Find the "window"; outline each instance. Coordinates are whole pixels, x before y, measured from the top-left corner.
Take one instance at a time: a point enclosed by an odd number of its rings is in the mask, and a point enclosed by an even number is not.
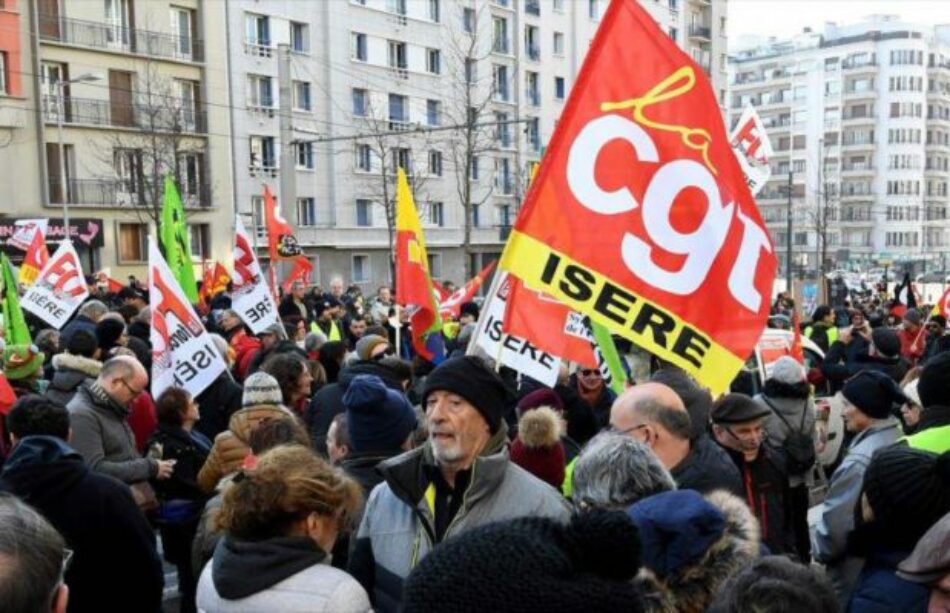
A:
[[[105,0],[105,18],[107,25],[105,33],[105,37],[110,47],[128,48],[130,41],[130,23],[131,21],[130,0]]]
[[[553,34],[553,54],[559,56],[564,54],[564,33],[555,31]]]
[[[495,186],[501,195],[512,195],[514,186],[511,168],[511,161],[507,158],[500,158],[495,160]]]
[[[428,7],[427,14],[428,18],[433,22],[438,23],[440,22],[440,0],[428,0],[427,9]]]
[[[197,125],[197,90],[198,84],[192,81],[175,79],[174,84],[178,94],[178,127],[180,127],[185,131],[196,131]]]
[[[309,25],[297,22],[290,22],[290,34],[291,50],[297,53],[309,53]]]
[[[408,65],[407,58],[407,48],[406,43],[403,42],[390,40],[388,43],[388,64],[390,68],[406,69]]]
[[[297,226],[316,226],[316,209],[314,197],[303,197],[297,199]]]
[[[444,202],[431,202],[429,206],[429,218],[431,224],[440,227],[444,226]]]
[[[248,106],[255,107],[272,108],[274,104],[272,85],[272,78],[260,75],[248,75]]]
[[[172,34],[174,38],[175,55],[180,58],[191,59],[193,51],[192,42],[193,35],[192,33],[194,20],[193,11],[183,8],[171,7],[171,18]]]
[[[253,169],[275,169],[277,164],[275,154],[274,137],[264,136],[251,136],[249,140],[250,146],[250,167]]]
[[[526,71],[525,75],[526,97],[529,104],[533,106],[540,106],[540,97],[539,74],[536,72]]]
[[[124,204],[139,204],[139,199],[143,197],[142,188],[143,177],[142,153],[140,149],[123,148],[113,150],[113,160],[116,171],[118,198]]]
[[[368,93],[366,89],[354,88],[352,91],[353,105],[353,116],[366,117],[368,113]]]
[[[351,35],[351,40],[352,44],[351,55],[352,59],[363,62],[367,61],[368,56],[367,47],[367,34],[354,32]]]
[[[387,0],[387,9],[389,12],[404,16],[407,14],[407,4],[406,0]]]
[[[555,77],[554,83],[555,85],[555,98],[559,100],[563,100],[565,96],[565,79],[562,77]]]
[[[142,262],[146,260],[147,248],[148,225],[136,223],[119,223],[119,233],[118,242],[119,260],[122,262]]]
[[[508,73],[507,66],[495,64],[497,65],[493,65],[493,77],[494,96],[497,101],[509,102],[510,98],[510,94],[508,80]]]
[[[471,225],[476,228],[480,227],[480,206],[476,203],[472,203],[471,208]]]
[[[475,181],[479,181],[479,169],[480,171],[479,156],[472,156],[471,161],[471,165],[470,180]]]
[[[203,154],[194,152],[181,153],[178,157],[178,181],[181,188],[181,196],[184,202],[190,206],[196,206],[202,204],[202,198],[207,198],[209,194],[203,194],[202,185]]]
[[[314,167],[313,143],[307,142],[295,143],[296,151],[296,164],[297,168],[308,169],[313,169]]]
[[[354,283],[365,283],[370,281],[370,267],[369,256],[365,255],[352,255],[352,273],[351,278]]]
[[[437,126],[441,124],[441,102],[437,100],[427,100],[427,124],[430,126]]]
[[[432,278],[442,278],[441,261],[441,254],[433,253],[428,253],[427,256],[429,272]]]
[[[534,118],[528,119],[526,134],[528,146],[532,151],[539,152],[541,148],[540,133],[539,118]]]
[[[564,0],[553,0],[553,10],[554,12],[563,13],[564,9]]]
[[[211,253],[210,238],[210,226],[206,223],[188,224],[191,253],[191,258],[199,260],[204,260],[208,259]]]
[[[668,32],[668,34],[672,41],[677,42],[678,42],[678,29],[675,27],[669,27]]]
[[[443,176],[443,160],[441,151],[433,150],[429,152],[428,160],[429,174],[436,176]]]
[[[474,8],[464,7],[462,15],[462,23],[463,31],[472,35],[475,31],[476,25],[476,14]]]
[[[246,13],[245,17],[246,25],[246,42],[249,46],[256,47],[270,47],[271,43],[270,39],[269,20],[267,16],[250,13]]]
[[[510,118],[508,113],[500,112],[495,112],[496,130],[496,138],[501,148],[508,148],[512,146],[511,129]]]
[[[372,170],[372,151],[370,145],[366,144],[357,144],[355,151],[356,159],[355,164],[357,169],[359,170],[368,172]]]
[[[492,16],[493,30],[493,43],[492,50],[497,53],[508,54],[510,51],[508,31],[508,21],[505,17]]]
[[[372,226],[372,202],[367,199],[356,199],[356,225],[360,227],[367,227]]]
[[[527,25],[525,27],[525,52],[530,60],[537,61],[540,59],[540,30],[537,26]]]
[[[592,20],[598,20],[600,12],[599,0],[588,0],[588,8],[589,18]]]
[[[477,64],[475,59],[470,58],[466,58],[464,66],[465,78],[466,84],[472,85],[477,79]]]
[[[411,155],[410,149],[402,147],[392,148],[392,172],[396,173],[400,167],[409,175],[413,174]]]
[[[391,123],[405,124],[409,122],[408,111],[408,99],[405,95],[389,94],[389,119]]]
[[[439,49],[428,48],[426,51],[426,69],[429,74],[441,74],[441,53]]]
[[[541,11],[540,6],[540,0],[525,0],[525,12],[532,15],[536,16],[540,16]]]
[[[311,101],[311,85],[309,82],[299,81],[293,81],[293,106],[295,110],[309,111],[312,110]]]

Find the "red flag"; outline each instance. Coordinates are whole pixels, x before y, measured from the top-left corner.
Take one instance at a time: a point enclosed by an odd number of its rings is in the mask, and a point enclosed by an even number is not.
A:
[[[49,255],[44,237],[41,231],[35,231],[33,238],[20,269],[19,276],[19,282],[25,285],[31,285],[44,267],[49,259]]]
[[[268,186],[264,184],[264,193],[265,222],[267,231],[271,267],[277,260],[290,259],[303,254],[290,225],[281,215],[277,204]]]
[[[108,268],[98,271],[94,274],[97,284],[105,284],[107,288],[107,293],[117,293],[123,289],[124,285],[119,281],[111,277],[111,270]]]
[[[545,294],[526,288],[518,277],[509,276],[509,290],[507,299],[503,329],[510,335],[525,339],[545,352],[582,365],[588,368],[597,368],[598,364],[585,326],[581,324],[582,318],[575,315],[572,321],[572,310],[566,305]]]
[[[294,259],[294,266],[288,277],[284,281],[282,286],[285,293],[289,293],[291,286],[294,282],[299,280],[306,284],[310,282],[310,275],[313,269],[313,265],[304,257],[298,257]]]
[[[767,320],[776,264],[773,246],[730,144],[717,99],[702,68],[686,55],[636,0],[612,0],[599,27],[512,232],[499,266],[522,280],[527,288],[544,292],[659,357],[689,371],[716,394],[725,391],[755,347]]]
[[[793,335],[793,340],[790,352],[792,357],[797,361],[804,365],[805,361],[801,332],[800,318],[798,309],[797,307],[793,309],[792,319]]]
[[[442,284],[437,281],[433,279],[431,282],[437,298],[440,303],[444,302],[444,301],[450,297],[449,293]]]
[[[440,313],[443,318],[458,318],[460,314],[460,309],[461,305],[471,300],[484,283],[486,279],[497,262],[493,261],[484,267],[478,275],[469,281],[461,288],[446,298],[440,298]]]

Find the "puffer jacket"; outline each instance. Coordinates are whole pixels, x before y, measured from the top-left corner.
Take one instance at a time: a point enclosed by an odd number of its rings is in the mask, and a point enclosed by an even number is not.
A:
[[[373,599],[376,612],[396,611],[400,607],[404,581],[412,569],[436,544],[434,514],[425,496],[429,483],[426,467],[435,465],[431,447],[427,444],[384,462],[378,467],[386,480],[374,489],[368,500],[351,555],[348,570],[363,586]],[[522,517],[549,517],[567,522],[570,513],[568,505],[555,489],[539,480],[510,461],[505,446],[506,428],[501,427],[472,467],[470,484],[464,493],[461,507],[446,531],[443,541],[473,528],[493,522]]]
[[[704,497],[693,491],[671,491],[649,497],[631,506],[627,511],[639,529],[642,545],[643,567],[635,580],[644,593],[643,610],[652,613],[699,613],[705,610],[727,581],[759,556],[760,535],[757,521],[743,501],[724,491],[716,491]]]
[[[293,414],[279,405],[257,405],[243,408],[232,415],[229,421],[229,429],[216,437],[207,460],[198,475],[198,486],[207,494],[212,493],[221,478],[239,469],[250,450],[249,442],[251,434],[263,420],[289,417]]]
[[[73,397],[81,384],[85,381],[91,381],[97,378],[102,368],[102,362],[93,359],[66,353],[54,355],[51,362],[54,373],[46,394],[49,399],[62,405],[66,406]]]

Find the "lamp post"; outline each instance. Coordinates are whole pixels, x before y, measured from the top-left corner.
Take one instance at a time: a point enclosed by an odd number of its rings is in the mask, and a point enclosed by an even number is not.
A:
[[[94,73],[87,73],[66,81],[61,79],[56,82],[57,88],[57,122],[58,144],[58,155],[61,193],[63,197],[63,219],[65,240],[71,240],[70,231],[68,205],[69,198],[65,160],[63,126],[65,107],[65,99],[64,90],[65,86],[74,83],[89,83],[102,80],[102,76]]]

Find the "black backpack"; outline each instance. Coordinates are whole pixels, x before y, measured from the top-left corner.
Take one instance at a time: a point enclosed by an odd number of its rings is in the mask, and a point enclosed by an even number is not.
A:
[[[803,409],[802,422],[797,430],[792,427],[782,414],[764,394],[762,398],[780,420],[788,427],[789,431],[782,445],[782,449],[786,457],[787,468],[790,475],[801,475],[812,469],[816,462],[816,456],[814,442],[810,434],[803,432],[804,425],[807,414],[807,398]]]

